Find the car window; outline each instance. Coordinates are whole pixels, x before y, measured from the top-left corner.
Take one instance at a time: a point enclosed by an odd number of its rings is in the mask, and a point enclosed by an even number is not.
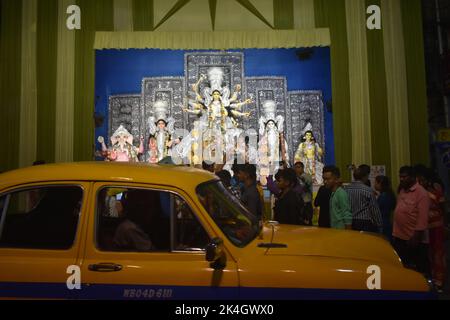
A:
[[[0,197],[0,220],[1,222],[1,218],[3,214],[3,210],[6,199],[6,196],[2,196],[4,197]]]
[[[209,237],[186,202],[179,196],[174,193],[156,190],[137,188],[105,187],[98,192],[97,203],[96,243],[98,248],[103,251],[148,252],[189,251],[198,251],[203,250],[209,242]]]
[[[0,219],[1,223],[0,232],[0,247],[20,248],[41,249],[68,249],[72,246],[74,241],[79,218],[83,192],[81,187],[77,186],[50,186],[23,190],[16,192],[10,194],[8,204],[4,211],[5,216]]]
[[[172,196],[174,203],[174,215],[173,224],[174,226],[173,249],[179,251],[183,251],[187,250],[192,251],[199,251],[204,250],[206,246],[210,241],[209,237],[193,212],[187,203],[181,198],[172,194]]]
[[[205,209],[225,235],[233,244],[239,247],[243,247],[252,241],[259,234],[260,228],[259,219],[248,211],[235,196],[230,193],[223,185],[220,181],[214,181],[201,184],[196,189],[198,198]]]
[[[2,234],[2,230],[4,223],[2,217],[4,217],[4,211],[7,198],[7,196],[2,196],[4,197],[0,197],[0,235]]]

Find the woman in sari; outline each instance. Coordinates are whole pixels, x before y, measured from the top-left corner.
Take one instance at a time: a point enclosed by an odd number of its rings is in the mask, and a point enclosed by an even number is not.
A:
[[[446,272],[446,257],[445,250],[444,209],[443,205],[445,201],[443,189],[438,183],[434,183],[433,174],[432,169],[428,169],[418,176],[419,183],[427,190],[431,200],[429,214],[429,254],[432,278],[436,289],[439,293],[443,292],[443,287],[445,282]]]

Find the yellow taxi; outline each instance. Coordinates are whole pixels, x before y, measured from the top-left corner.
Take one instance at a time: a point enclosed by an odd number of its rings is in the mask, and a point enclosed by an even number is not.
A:
[[[0,174],[0,298],[140,299],[158,300],[179,299],[424,299],[434,297],[425,278],[418,273],[404,268],[399,258],[388,242],[377,236],[357,232],[282,225],[272,222],[263,225],[234,198],[213,174],[188,167],[96,162],[33,166]]]

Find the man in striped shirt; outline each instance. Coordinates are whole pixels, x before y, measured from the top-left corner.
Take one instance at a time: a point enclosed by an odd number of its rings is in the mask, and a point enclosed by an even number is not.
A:
[[[354,170],[353,176],[355,181],[344,188],[348,194],[352,213],[352,229],[354,230],[370,232],[381,232],[382,226],[382,221],[381,212],[378,206],[373,190],[362,181],[363,177],[363,172],[358,168]]]

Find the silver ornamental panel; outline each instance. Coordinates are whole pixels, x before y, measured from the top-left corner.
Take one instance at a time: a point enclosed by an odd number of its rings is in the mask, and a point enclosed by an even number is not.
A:
[[[247,97],[253,100],[255,103],[248,104],[245,111],[251,112],[249,119],[244,124],[245,129],[252,128],[258,131],[259,130],[258,123],[260,117],[264,115],[263,105],[264,101],[269,100],[275,101],[277,109],[276,110],[276,115],[282,115],[285,121],[284,125],[285,137],[287,141],[290,160],[294,154],[292,149],[293,148],[291,136],[292,136],[291,125],[291,110],[287,106],[287,81],[285,77],[278,77],[268,76],[266,77],[245,77]]]
[[[242,95],[237,98],[242,101],[250,97],[254,102],[243,107],[242,111],[250,111],[251,115],[248,120],[243,121],[244,129],[252,128],[258,131],[258,120],[263,114],[262,106],[265,100],[275,100],[277,107],[276,115],[282,115],[285,120],[285,133],[289,149],[289,156],[292,161],[295,152],[307,123],[311,123],[316,140],[324,150],[325,146],[323,100],[321,91],[293,91],[287,92],[287,81],[285,77],[266,76],[262,77],[244,77],[244,56],[242,52],[196,52],[192,53],[185,53],[185,77],[151,77],[142,79],[142,89],[141,94],[132,94],[114,95],[109,97],[109,137],[122,123],[135,138],[141,135],[148,137],[147,119],[153,114],[153,103],[157,100],[164,100],[168,102],[168,115],[175,118],[175,128],[192,129],[191,125],[196,116],[182,112],[181,107],[185,102],[186,97],[190,99],[195,99],[195,94],[191,86],[197,82],[201,74],[207,75],[208,71],[211,67],[220,67],[224,72],[222,87],[228,86],[232,95],[237,84],[242,85]],[[201,93],[205,87],[211,87],[207,79],[198,86]]]
[[[160,100],[167,101],[168,105],[168,112],[167,117],[173,117],[175,120],[175,128],[177,129],[186,127],[185,119],[181,108],[183,104],[183,100],[185,96],[185,92],[184,77],[151,77],[142,79],[142,90],[141,94],[142,98],[142,104],[141,127],[145,136],[149,135],[147,124],[148,118],[154,115],[153,108],[154,101]]]
[[[228,87],[230,90],[230,94],[232,94],[236,85],[241,85],[242,96],[239,97],[240,101],[246,99],[243,80],[244,70],[244,56],[242,52],[191,52],[189,53],[185,53],[185,73],[186,89],[185,96],[191,99],[195,100],[195,93],[192,88],[192,85],[196,83],[200,77],[201,73],[207,76],[209,68],[216,67],[220,68],[224,71],[223,78],[222,87]],[[186,114],[185,119],[188,126],[186,129],[190,130],[193,122],[197,117],[194,115]],[[199,93],[203,92],[203,88],[210,87],[210,85],[207,79],[199,84]]]
[[[122,125],[132,134],[135,139],[138,139],[141,134],[141,109],[140,111],[141,95],[139,94],[125,94],[121,95],[113,95],[109,97],[109,129],[108,133],[110,138],[120,125]]]
[[[295,147],[294,153],[301,142],[301,137],[308,123],[311,123],[314,136],[317,142],[324,151],[325,149],[324,122],[324,108],[322,91],[303,91],[290,91],[288,104],[291,111],[292,123],[292,140]]]

